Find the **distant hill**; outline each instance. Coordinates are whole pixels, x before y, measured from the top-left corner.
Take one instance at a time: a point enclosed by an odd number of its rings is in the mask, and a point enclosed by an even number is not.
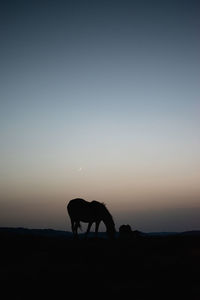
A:
[[[37,236],[56,237],[61,237],[68,238],[72,236],[72,233],[67,231],[56,230],[52,229],[30,229],[21,227],[17,228],[7,227],[0,227],[0,234],[3,233],[9,234],[26,235]]]
[[[51,229],[32,229],[20,227],[0,227],[0,234],[17,235],[25,236],[25,235],[49,237],[60,237],[68,239],[68,238],[72,238],[72,233],[68,231]],[[181,236],[200,236],[200,230],[192,230],[194,231],[174,232],[140,232],[143,237],[147,237],[149,236],[154,237],[159,236],[157,237],[166,236],[172,236],[176,235]],[[102,238],[107,238],[106,233],[107,232],[99,232],[98,236]],[[90,237],[94,237],[95,233],[90,231],[89,236]],[[84,236],[84,233],[79,233],[79,236],[82,237]],[[118,233],[117,231],[117,235],[118,237]]]
[[[189,231],[181,232],[180,235],[187,236],[200,236],[200,230],[192,230],[194,231]]]
[[[195,231],[191,231],[177,232],[153,232],[145,233],[149,236],[176,236],[174,235],[179,236],[200,236],[200,230],[193,230]]]
[[[169,236],[178,235],[181,233],[177,232],[148,232],[150,233],[146,233],[146,235],[151,236]]]

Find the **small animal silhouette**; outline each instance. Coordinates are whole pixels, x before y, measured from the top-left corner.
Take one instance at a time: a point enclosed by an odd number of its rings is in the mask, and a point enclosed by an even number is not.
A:
[[[70,217],[71,222],[71,226],[74,237],[76,237],[78,232],[78,228],[81,228],[80,222],[84,222],[89,224],[88,225],[87,230],[85,236],[90,232],[91,227],[94,222],[95,224],[95,233],[97,237],[100,221],[101,223],[102,220],[105,225],[107,230],[107,234],[109,238],[114,238],[115,232],[116,232],[115,227],[115,225],[112,217],[110,213],[104,204],[94,200],[94,201],[89,202],[85,200],[80,198],[78,198],[70,200],[67,206],[68,213]]]
[[[137,230],[132,230],[131,226],[128,224],[124,224],[119,227],[119,238],[122,239],[135,239],[142,238],[143,234],[143,233]]]
[[[132,230],[130,225],[128,224],[124,225],[126,224],[124,224],[120,226],[119,229],[119,237],[121,238],[125,238],[125,239],[133,237],[132,236]]]

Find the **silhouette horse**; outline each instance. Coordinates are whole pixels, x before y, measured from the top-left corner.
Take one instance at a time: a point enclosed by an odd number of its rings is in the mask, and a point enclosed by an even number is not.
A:
[[[97,201],[93,201],[89,202],[85,200],[80,198],[78,198],[70,200],[67,206],[68,213],[70,217],[71,222],[71,226],[74,237],[76,237],[78,232],[78,228],[81,228],[80,222],[84,222],[89,224],[88,225],[87,230],[85,234],[86,238],[90,231],[92,224],[95,223],[95,234],[97,237],[100,221],[101,223],[102,220],[105,225],[107,230],[107,234],[109,238],[114,238],[115,230],[115,225],[112,217],[110,213],[104,204]]]

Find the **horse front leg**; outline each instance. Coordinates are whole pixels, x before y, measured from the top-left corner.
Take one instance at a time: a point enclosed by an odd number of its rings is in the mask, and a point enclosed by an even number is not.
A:
[[[95,237],[97,237],[98,233],[98,232],[100,221],[98,221],[96,222],[95,231]]]

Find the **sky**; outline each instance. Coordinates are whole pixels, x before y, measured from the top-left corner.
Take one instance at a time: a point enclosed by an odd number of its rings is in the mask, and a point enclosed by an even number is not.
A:
[[[113,216],[117,230],[121,224],[130,224],[133,230],[150,231],[180,231],[200,229],[200,135],[199,130],[200,96],[200,42],[199,38],[200,24],[200,1],[190,0],[149,1],[107,0],[76,0],[72,1],[52,0],[47,1],[19,0],[0,1],[0,137],[0,226],[36,228],[46,228],[71,230],[66,208],[68,201],[77,197],[90,201],[95,200],[106,203],[107,207]],[[104,232],[105,228],[102,224],[100,229]]]

